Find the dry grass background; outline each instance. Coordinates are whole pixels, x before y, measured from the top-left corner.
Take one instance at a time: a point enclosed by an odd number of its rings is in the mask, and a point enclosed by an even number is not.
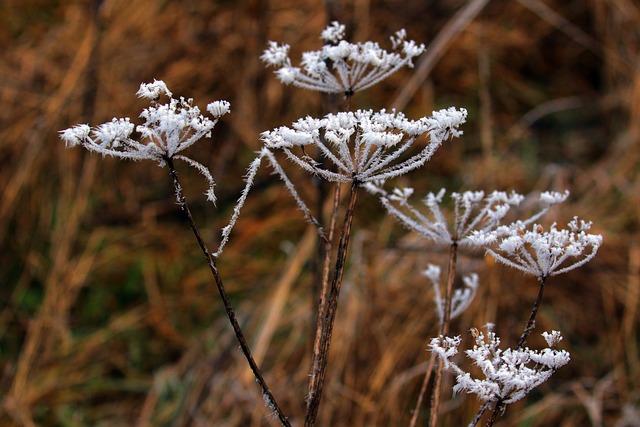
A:
[[[352,107],[381,108],[398,102],[410,118],[428,114],[432,109],[454,105],[471,111],[464,137],[442,148],[425,170],[410,176],[418,191],[479,189],[572,190],[571,202],[553,212],[559,222],[577,214],[593,220],[606,242],[597,258],[583,269],[552,280],[539,315],[538,330],[562,329],[572,362],[526,400],[509,407],[499,426],[639,426],[640,379],[638,329],[640,290],[640,244],[638,240],[640,193],[640,7],[633,0],[493,0],[472,19],[447,24],[466,2],[457,0],[409,2],[394,0],[273,1],[7,0],[0,4],[0,178],[2,193],[0,205],[0,425],[49,426],[269,426],[262,399],[233,338],[208,271],[175,202],[168,173],[152,164],[119,162],[63,147],[56,132],[77,123],[97,124],[116,116],[136,116],[145,103],[134,96],[140,82],[163,78],[174,93],[191,97],[201,106],[215,99],[229,99],[233,111],[214,130],[213,141],[192,148],[193,157],[210,166],[218,182],[219,210],[205,203],[199,176],[183,169],[189,199],[209,241],[215,241],[241,188],[243,172],[259,145],[258,133],[308,114],[324,114],[327,104],[320,95],[280,85],[257,59],[269,39],[290,43],[295,53],[320,46],[318,35],[331,14],[349,26],[352,39],[381,41],[403,26],[411,38],[427,44],[440,39],[442,53],[403,100],[400,93],[417,70],[406,70],[353,99]],[[427,361],[426,340],[437,333],[429,285],[417,272],[442,256],[383,216],[375,201],[361,198],[351,257],[339,310],[320,423],[327,426],[407,425]],[[296,424],[303,414],[312,327],[314,236],[274,177],[264,172],[219,266],[273,392]],[[483,288],[470,310],[452,325],[455,332],[493,320],[505,342],[515,342],[537,291],[535,284],[472,253],[463,268],[481,271]],[[443,425],[463,425],[479,406],[469,397],[445,403]],[[447,28],[455,30],[455,38],[443,37]]]

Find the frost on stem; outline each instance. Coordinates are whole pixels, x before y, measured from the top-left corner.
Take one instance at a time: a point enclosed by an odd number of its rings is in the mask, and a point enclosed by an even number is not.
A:
[[[414,192],[412,188],[396,188],[390,193],[383,188],[384,182],[382,181],[367,186],[368,190],[377,195],[389,214],[396,218],[404,226],[437,243],[447,245],[454,243],[470,246],[478,246],[480,242],[471,238],[478,233],[494,233],[503,234],[509,230],[501,226],[502,222],[512,208],[518,207],[525,198],[523,195],[514,192],[508,193],[501,191],[495,191],[486,195],[483,191],[468,191],[461,193],[455,192],[450,195],[454,202],[453,212],[449,215],[443,212],[441,206],[444,200],[445,190],[441,189],[438,193],[429,193],[424,197],[423,202],[429,213],[425,213],[411,204],[410,199]],[[541,209],[529,218],[517,222],[521,226],[526,226],[541,217],[551,206],[563,202],[568,197],[568,193],[544,192],[540,196]]]
[[[151,105],[143,110],[140,116],[145,122],[137,127],[131,123],[129,118],[115,118],[108,122],[91,129],[88,125],[78,125],[60,132],[67,146],[80,145],[91,151],[107,156],[133,160],[141,160],[145,159],[157,161],[160,166],[164,166],[166,159],[180,159],[193,167],[207,179],[209,187],[205,194],[208,200],[215,202],[214,187],[215,183],[211,174],[205,166],[188,157],[178,154],[202,138],[211,136],[211,132],[220,117],[230,111],[230,104],[226,101],[216,101],[208,105],[207,109],[215,119],[213,120],[203,116],[198,107],[193,105],[193,99],[174,98],[164,82],[156,80],[152,83],[142,83],[137,93],[138,97],[152,99]],[[162,95],[170,96],[169,103],[159,104],[155,101]],[[132,137],[134,129],[141,135],[139,139]]]
[[[567,272],[583,265],[593,259],[602,243],[602,236],[586,233],[591,227],[591,223],[574,217],[568,224],[568,229],[558,229],[554,222],[546,232],[541,225],[535,224],[529,229],[525,229],[520,222],[489,232],[479,232],[472,235],[472,240],[478,244],[487,247],[487,252],[500,262],[504,264],[540,278],[545,278]]]
[[[391,37],[393,52],[389,52],[381,48],[377,43],[369,41],[362,43],[350,43],[344,40],[345,26],[334,21],[321,34],[321,38],[327,43],[318,51],[303,52],[302,56],[301,67],[293,67],[289,55],[290,45],[280,45],[272,41],[261,57],[265,64],[278,68],[275,72],[281,82],[320,92],[352,94],[365,89],[383,80],[404,66],[413,67],[413,58],[421,54],[425,49],[424,45],[411,40],[406,41],[406,31],[401,30]]]
[[[490,327],[486,335],[474,328],[473,333],[475,344],[473,348],[464,352],[482,372],[484,379],[473,378],[470,373],[466,372],[451,360],[458,352],[458,348],[461,342],[460,337],[440,337],[432,339],[429,348],[444,362],[445,368],[456,374],[456,384],[453,389],[454,393],[464,392],[470,394],[475,394],[479,400],[486,402],[495,402],[499,400],[504,404],[508,404],[518,401],[533,389],[549,379],[556,370],[570,362],[570,354],[564,350],[557,350],[556,346],[562,339],[560,332],[542,333],[549,347],[539,351],[526,348],[500,350],[500,340]]]
[[[451,298],[451,308],[450,319],[454,319],[463,313],[469,306],[475,297],[478,287],[478,274],[472,273],[463,277],[463,288],[459,289],[455,289]],[[431,281],[435,295],[434,300],[436,305],[436,309],[441,325],[444,320],[444,307],[445,303],[440,292],[440,278],[441,268],[435,265],[429,264],[427,269],[423,270],[422,275],[426,277]]]

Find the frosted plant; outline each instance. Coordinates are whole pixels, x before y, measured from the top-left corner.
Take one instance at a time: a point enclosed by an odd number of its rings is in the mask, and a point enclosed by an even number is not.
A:
[[[282,127],[262,133],[261,138],[264,142],[264,147],[270,151],[282,151],[290,161],[307,171],[331,182],[356,182],[360,184],[397,177],[424,165],[443,142],[450,137],[459,137],[463,132],[457,129],[466,119],[467,113],[465,109],[459,109],[451,108],[433,112],[432,117],[424,117],[417,120],[409,120],[402,113],[381,111],[361,110],[327,115],[320,119],[308,117],[300,119],[290,127]],[[429,136],[428,144],[419,152],[403,160],[400,156],[411,148],[418,137],[425,134]],[[334,168],[325,168],[306,154],[309,147],[315,147]]]
[[[487,247],[487,251],[499,262],[542,279],[570,271],[585,264],[595,256],[602,242],[602,236],[586,233],[591,227],[591,223],[574,217],[568,224],[568,229],[558,229],[555,223],[546,231],[541,225],[535,224],[529,229],[525,229],[520,222],[489,232],[477,232],[471,238],[475,243]]]
[[[430,192],[423,200],[430,213],[429,217],[411,204],[409,200],[415,190],[411,188],[395,188],[391,194],[382,188],[382,183],[375,183],[366,187],[371,192],[377,194],[386,210],[406,227],[433,241],[443,244],[450,244],[454,243],[471,246],[479,245],[479,240],[472,238],[478,233],[496,233],[500,235],[509,232],[509,228],[501,227],[501,223],[512,208],[519,206],[526,197],[514,192],[508,193],[500,191],[495,191],[487,195],[482,191],[468,191],[461,193],[454,192],[450,195],[454,202],[453,218],[450,222],[441,209],[445,193],[445,188],[435,194]],[[539,201],[542,207],[540,211],[523,221],[517,221],[518,226],[525,226],[532,223],[541,217],[552,206],[566,200],[570,193],[544,192],[539,195]]]
[[[215,120],[204,117],[193,103],[192,99],[174,98],[164,82],[156,80],[152,83],[143,83],[137,93],[138,97],[151,99],[151,106],[143,110],[140,116],[146,122],[134,128],[141,136],[143,143],[132,137],[134,127],[129,118],[116,119],[92,129],[87,125],[78,125],[61,132],[61,137],[69,147],[80,145],[91,151],[107,156],[133,160],[154,160],[162,167],[167,165],[173,180],[177,201],[187,218],[196,239],[207,261],[238,342],[262,392],[266,405],[280,421],[283,426],[291,426],[276,402],[252,355],[224,286],[216,264],[216,259],[209,251],[196,225],[185,197],[173,163],[174,159],[182,160],[199,171],[208,181],[209,187],[206,193],[208,200],[215,202],[213,177],[205,166],[179,153],[205,137],[210,137],[212,131],[219,118],[230,112],[230,104],[226,101],[216,101],[209,104],[206,108]],[[170,97],[169,103],[164,104],[157,103],[157,99],[163,95]]]
[[[210,201],[215,202],[214,183],[212,175],[206,167],[192,159],[179,153],[205,137],[210,137],[211,132],[219,118],[230,111],[230,104],[226,101],[216,101],[209,104],[207,109],[214,119],[210,119],[202,115],[198,107],[193,105],[193,99],[174,98],[164,82],[156,80],[152,83],[143,83],[137,93],[138,97],[151,99],[151,106],[144,109],[140,115],[145,121],[136,127],[131,123],[129,118],[117,118],[91,129],[87,124],[77,125],[61,132],[61,137],[69,147],[80,145],[89,150],[103,155],[133,160],[155,160],[162,168],[168,160],[175,159],[182,160],[197,170],[207,179],[209,187],[205,194]],[[162,95],[170,97],[169,103],[159,104],[155,101]],[[132,137],[134,129],[142,136],[140,141]]]
[[[489,403],[498,402],[502,405],[511,404],[521,399],[533,389],[548,380],[555,371],[570,362],[570,354],[564,350],[557,350],[556,346],[562,339],[560,332],[556,331],[541,334],[549,347],[539,351],[523,348],[500,350],[500,340],[489,325],[488,331],[486,335],[474,328],[472,334],[476,340],[472,350],[466,350],[465,353],[482,372],[485,379],[473,378],[471,374],[459,367],[452,359],[458,352],[458,348],[461,342],[460,336],[452,337],[440,337],[432,339],[429,348],[445,363],[445,368],[456,374],[456,384],[453,389],[454,393],[464,392],[470,394],[475,394],[479,400]]]
[[[272,41],[261,57],[264,63],[277,68],[275,72],[281,82],[285,84],[292,84],[307,89],[328,93],[343,93],[349,96],[355,92],[363,90],[383,80],[404,66],[413,67],[412,59],[425,51],[425,45],[406,40],[406,32],[401,30],[391,37],[393,52],[389,52],[381,48],[377,43],[369,41],[362,43],[350,43],[344,40],[345,26],[335,21],[321,33],[321,39],[327,43],[319,50],[302,53],[301,68],[292,66],[289,56],[290,46],[286,44],[280,45]]]
[[[381,111],[361,110],[331,114],[319,119],[310,117],[301,118],[290,127],[282,127],[260,134],[264,145],[258,156],[248,169],[245,188],[237,203],[229,225],[223,229],[222,242],[216,256],[220,254],[238,217],[262,160],[266,157],[303,212],[321,232],[321,227],[314,218],[276,158],[275,152],[283,152],[287,159],[301,168],[330,182],[351,182],[357,186],[403,175],[424,165],[446,139],[463,135],[458,127],[466,121],[467,110],[451,108],[434,111],[430,117],[424,117],[417,120],[409,120],[402,113]],[[430,140],[419,152],[404,159],[400,157],[413,146],[417,138],[427,134]],[[311,149],[317,149],[328,161],[329,166],[322,166],[307,153]]]
[[[451,306],[450,319],[456,318],[464,312],[469,306],[475,297],[478,287],[478,275],[474,273],[463,276],[463,281],[464,287],[461,289],[455,289],[451,297]],[[441,324],[444,320],[445,302],[442,297],[440,289],[440,282],[441,268],[435,265],[430,264],[427,269],[422,271],[422,275],[426,277],[431,281],[435,295],[434,300]]]

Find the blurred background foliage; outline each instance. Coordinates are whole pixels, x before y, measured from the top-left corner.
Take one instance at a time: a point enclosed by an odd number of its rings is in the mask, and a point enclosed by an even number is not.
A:
[[[415,70],[406,70],[352,99],[351,108],[398,108],[414,119],[452,104],[470,111],[463,138],[444,145],[425,169],[405,179],[419,193],[440,190],[571,190],[571,200],[548,217],[561,223],[576,214],[592,220],[605,243],[595,262],[551,281],[538,318],[538,331],[560,329],[573,361],[527,399],[509,407],[500,426],[638,426],[640,394],[638,327],[640,292],[640,244],[638,240],[640,193],[640,7],[632,0],[422,0],[173,1],[169,0],[6,0],[0,3],[0,191],[0,391],[0,425],[49,426],[261,426],[273,423],[233,337],[206,266],[176,204],[167,171],[149,163],[120,162],[65,148],[57,132],[77,123],[99,124],[116,116],[136,117],[145,103],[134,96],[140,83],[162,78],[175,94],[193,98],[202,107],[216,99],[229,99],[233,110],[214,129],[212,140],[192,147],[191,156],[210,167],[217,180],[218,209],[205,202],[201,177],[186,168],[181,171],[189,200],[212,248],[243,185],[242,176],[260,145],[259,133],[306,115],[323,115],[334,105],[325,96],[282,85],[258,60],[269,39],[292,44],[292,57],[320,46],[319,33],[332,18],[346,24],[351,41],[375,40],[387,47],[388,37],[400,28],[441,54],[417,59]],[[375,200],[361,197],[350,262],[339,310],[320,423],[333,426],[408,425],[428,358],[425,342],[437,333],[429,283],[418,273],[430,262],[445,262],[441,252],[404,231],[385,216]],[[219,265],[238,313],[278,401],[296,425],[302,422],[313,322],[315,237],[278,180],[264,170]],[[481,290],[474,304],[452,327],[465,337],[467,328],[493,321],[506,344],[512,345],[522,329],[537,290],[534,282],[492,263],[480,254],[467,254],[462,269],[481,273]],[[479,405],[474,399],[461,396],[444,404],[443,425],[461,425],[472,418]],[[296,170],[289,171],[303,182],[303,195],[313,198],[314,184]]]

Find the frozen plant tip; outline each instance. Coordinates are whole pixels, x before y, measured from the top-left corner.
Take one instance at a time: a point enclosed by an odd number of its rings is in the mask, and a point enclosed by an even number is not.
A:
[[[549,379],[556,370],[570,362],[570,354],[564,350],[556,350],[556,346],[563,337],[558,331],[554,331],[550,334],[545,332],[543,335],[549,347],[539,351],[526,348],[500,350],[500,340],[490,328],[486,335],[474,328],[472,332],[476,342],[473,348],[464,352],[483,373],[484,379],[473,378],[470,373],[465,372],[450,359],[458,353],[461,337],[442,337],[431,339],[430,348],[445,364],[445,368],[456,373],[456,384],[453,389],[455,393],[463,392],[476,395],[479,400],[486,402],[501,402],[501,404],[509,404],[520,400],[533,389]]]
[[[594,258],[602,242],[602,236],[586,233],[591,227],[591,222],[586,222],[575,217],[568,225],[568,229],[558,229],[555,223],[546,231],[541,225],[535,224],[529,229],[523,228],[521,224],[517,223],[503,229],[488,233],[478,232],[472,238],[476,243],[487,247],[487,252],[501,263],[541,278],[545,278],[567,272],[583,265]]]
[[[472,273],[463,277],[463,281],[464,287],[455,290],[451,296],[451,306],[450,319],[454,319],[463,313],[469,306],[475,297],[478,287],[478,274]],[[441,323],[444,321],[445,302],[440,291],[440,278],[441,268],[435,265],[430,264],[427,269],[422,271],[422,275],[426,277],[431,281],[435,295],[434,299],[436,306],[437,313]]]
[[[302,53],[301,68],[292,66],[289,56],[290,45],[280,45],[272,41],[261,57],[266,65],[277,67],[276,74],[282,83],[295,85],[307,89],[328,93],[342,93],[349,95],[367,88],[386,78],[404,66],[413,67],[412,59],[421,54],[425,48],[423,44],[418,45],[413,41],[406,41],[406,31],[399,30],[391,39],[394,52],[389,52],[381,48],[377,43],[369,41],[362,43],[350,43],[344,40],[345,26],[335,21],[322,32],[321,37],[326,43],[320,50]]]
[[[161,95],[172,96],[165,83],[157,80],[152,83],[143,83],[137,93],[138,97],[152,99],[151,106],[143,110],[140,117],[146,121],[137,127],[132,124],[129,118],[115,118],[108,122],[91,129],[88,125],[80,125],[61,131],[61,138],[69,146],[80,145],[91,151],[107,156],[133,160],[155,160],[162,168],[168,159],[180,159],[196,169],[207,179],[209,187],[205,194],[208,200],[215,202],[215,195],[213,190],[215,183],[211,174],[205,166],[188,157],[178,154],[202,138],[211,136],[211,132],[220,117],[230,111],[230,104],[226,101],[217,101],[209,104],[207,108],[214,118],[213,120],[202,115],[198,107],[193,105],[193,99],[171,98],[165,105],[155,102]],[[141,135],[140,141],[132,137],[134,129]]]

